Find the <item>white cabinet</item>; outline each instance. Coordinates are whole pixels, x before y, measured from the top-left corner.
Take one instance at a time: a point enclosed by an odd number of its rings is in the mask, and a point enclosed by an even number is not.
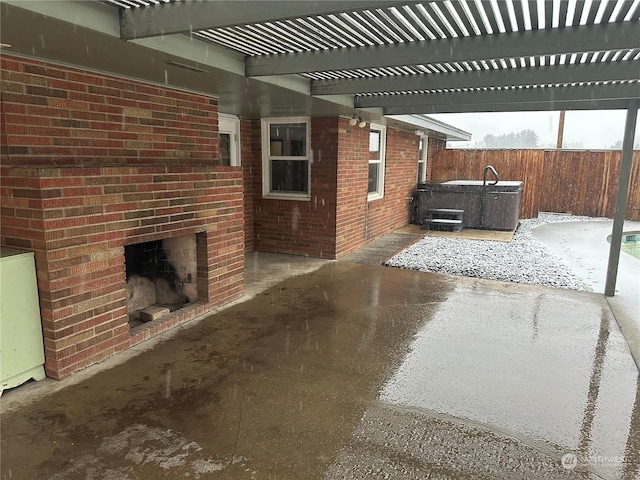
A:
[[[40,314],[34,258],[34,253],[0,246],[0,396],[3,390],[17,386],[32,378],[39,381],[45,378],[43,337]]]

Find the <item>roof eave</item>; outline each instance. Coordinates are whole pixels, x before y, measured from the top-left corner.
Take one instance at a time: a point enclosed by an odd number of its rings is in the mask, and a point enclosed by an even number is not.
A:
[[[472,139],[472,134],[463,130],[425,115],[417,114],[412,114],[408,115],[387,115],[386,118],[409,125],[418,130],[425,130],[425,133],[432,132],[444,137],[448,141],[468,141]]]

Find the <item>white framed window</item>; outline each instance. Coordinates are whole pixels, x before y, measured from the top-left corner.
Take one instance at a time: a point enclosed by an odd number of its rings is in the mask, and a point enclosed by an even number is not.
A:
[[[262,120],[263,184],[263,197],[298,200],[310,200],[310,117],[286,117],[282,118],[268,118]]]
[[[219,143],[220,161],[222,166],[240,166],[240,154],[239,137],[240,123],[238,117],[231,115],[223,114],[219,114]]]
[[[384,197],[384,183],[385,161],[386,139],[386,127],[371,123],[369,135],[369,163],[368,186],[368,201],[379,199]]]
[[[426,182],[426,178],[428,147],[428,136],[421,136],[419,143],[418,165],[417,172],[417,182],[422,183]]]

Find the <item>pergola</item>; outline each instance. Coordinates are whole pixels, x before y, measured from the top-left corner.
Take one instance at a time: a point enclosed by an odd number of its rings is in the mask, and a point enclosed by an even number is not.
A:
[[[4,0],[2,7],[2,43],[11,44],[12,51],[218,94],[222,111],[250,116],[296,114],[335,115],[359,114],[369,120],[402,121],[410,115],[461,112],[627,109],[627,115],[605,294],[613,297],[631,166],[633,142],[640,91],[640,0],[437,0],[433,1],[349,0],[268,1],[240,0],[99,0],[49,2]]]

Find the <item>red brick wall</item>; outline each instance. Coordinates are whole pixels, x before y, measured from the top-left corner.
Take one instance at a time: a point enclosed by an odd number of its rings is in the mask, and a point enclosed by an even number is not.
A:
[[[339,133],[338,137],[339,147],[338,164],[336,249],[336,257],[338,258],[352,252],[364,244],[366,240],[366,223],[368,179],[368,161],[369,129],[349,126],[348,119],[340,118],[339,123]]]
[[[245,234],[245,250],[250,251],[254,250],[254,194],[257,188],[256,184],[259,173],[256,169],[260,164],[259,154],[260,136],[260,120],[240,119],[240,150],[244,184],[244,208],[245,224],[244,228]],[[258,159],[254,159],[254,152],[258,151]],[[254,141],[257,141],[258,148],[254,145]],[[253,131],[257,129],[257,134]]]
[[[58,379],[187,319],[241,295],[244,288],[244,229],[242,171],[237,167],[214,167],[218,157],[217,102],[214,98],[20,58],[2,56],[1,195],[2,199],[1,244],[35,251],[37,275],[44,335],[47,374]],[[124,245],[195,233],[197,245],[199,302],[160,321],[151,322],[129,333],[127,319],[124,259]]]
[[[385,177],[384,198],[368,202],[366,216],[366,239],[371,240],[408,224],[410,219],[410,197],[416,185],[419,144],[419,137],[412,133],[387,127],[386,136]]]
[[[297,254],[326,258],[335,258],[336,208],[336,177],[338,146],[338,119],[313,117],[311,121],[311,145],[312,151],[310,201],[278,200],[262,198],[262,165],[260,141],[261,137],[260,122],[255,120],[253,131],[254,159],[253,163],[254,193],[254,245],[256,250],[262,251]]]
[[[218,160],[217,121],[217,99],[209,97],[42,62],[1,55],[0,62],[2,73],[2,125],[1,129],[3,158],[6,163],[25,165],[63,165],[84,166],[101,163],[106,160],[120,164],[147,164],[180,165],[196,163],[212,165]]]
[[[330,258],[339,258],[359,248],[368,241],[407,224],[409,220],[409,204],[407,200],[416,184],[419,139],[415,134],[387,128],[387,140],[385,182],[385,195],[383,199],[367,202],[369,129],[350,126],[346,118],[312,118],[311,130],[313,157],[311,172],[311,202],[262,199],[262,173],[260,121],[253,121],[253,162],[254,242],[255,250],[299,254]]]

